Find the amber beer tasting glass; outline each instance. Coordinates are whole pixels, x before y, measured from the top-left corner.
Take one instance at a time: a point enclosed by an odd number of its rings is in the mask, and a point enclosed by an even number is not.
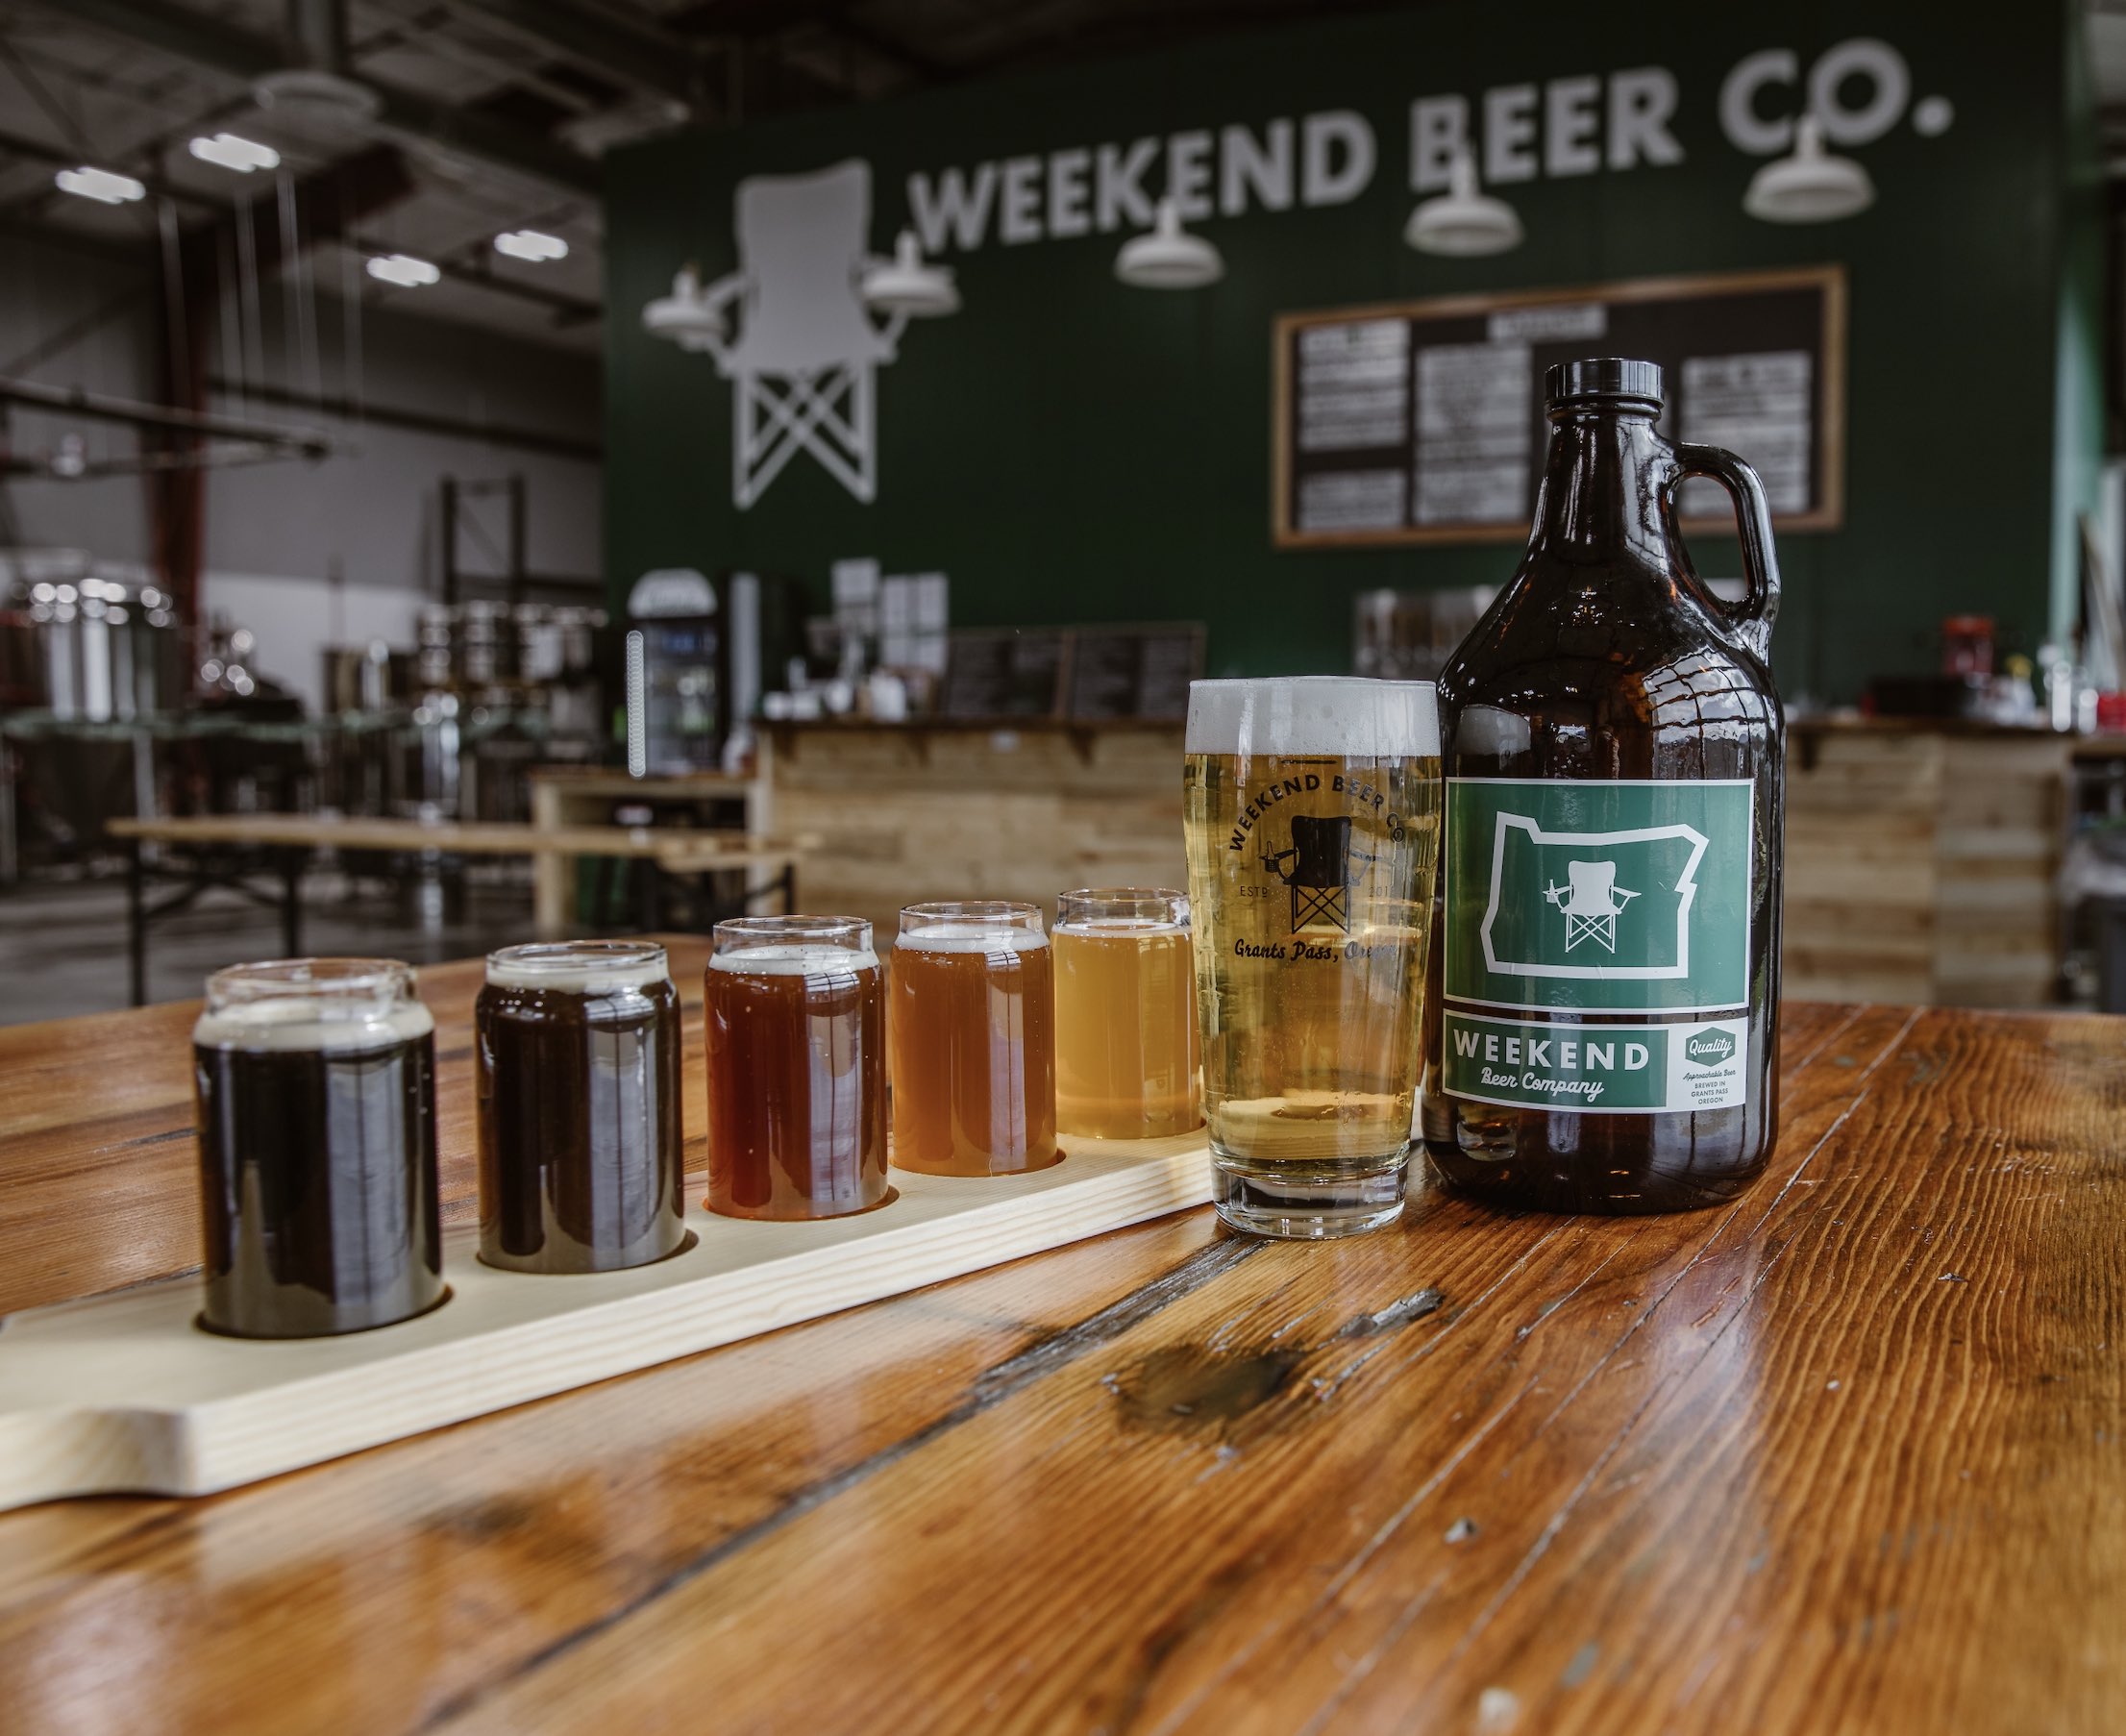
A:
[[[1199,1072],[1188,899],[1174,889],[1082,889],[1060,895],[1052,938],[1055,983],[1057,1126],[1063,1134],[1108,1139],[1151,1138],[1187,1132],[1199,1126]]]
[[[894,1162],[902,1169],[959,1176],[1008,1174],[1042,1168],[1057,1159],[1051,952],[1038,907],[1026,903],[963,902],[915,905],[904,908],[891,964],[894,1057]]]
[[[1316,1239],[1384,1226],[1399,1215],[1420,1059],[1420,1027],[1438,831],[1440,740],[1434,687],[1342,677],[1193,682],[1186,738],[1185,812],[1207,1118],[1219,1213],[1231,1226],[1259,1233]]]
[[[212,975],[192,1038],[204,1225],[205,1327],[247,1337],[288,1338],[338,1334],[389,1325],[422,1313],[442,1301],[433,1019],[414,992],[414,972],[405,963],[386,959],[315,958],[245,964]]]
[[[888,1199],[884,993],[870,923],[845,917],[742,917],[718,923],[705,986],[709,1119],[707,1205],[715,1212],[743,1219],[809,1220],[863,1211]]]
[[[527,1273],[570,1274],[625,1269],[659,1260],[684,1246],[683,1149],[680,1083],[681,1022],[663,947],[634,940],[514,945],[490,955],[475,1010],[477,1125],[481,1191],[481,1259],[488,1265]]]

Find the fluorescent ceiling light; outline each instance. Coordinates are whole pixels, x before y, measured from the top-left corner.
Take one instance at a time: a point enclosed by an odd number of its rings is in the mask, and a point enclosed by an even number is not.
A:
[[[570,251],[567,242],[559,237],[530,230],[520,230],[497,235],[492,242],[496,251],[511,258],[534,262],[556,260],[566,258]]]
[[[188,148],[194,158],[237,173],[249,174],[255,170],[269,170],[280,165],[281,155],[270,147],[223,131],[211,137],[199,136],[191,139]]]
[[[55,177],[55,184],[61,190],[110,205],[137,201],[144,197],[146,189],[142,183],[131,177],[89,166],[75,169],[61,169]]]
[[[441,274],[438,267],[430,261],[403,254],[372,257],[366,261],[366,272],[372,277],[393,285],[409,287],[430,285],[438,282]]]

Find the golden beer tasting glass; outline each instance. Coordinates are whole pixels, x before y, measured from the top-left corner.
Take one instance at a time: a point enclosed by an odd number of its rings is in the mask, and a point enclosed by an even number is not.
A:
[[[1199,1067],[1188,898],[1173,888],[1109,888],[1061,893],[1052,939],[1055,974],[1057,1119],[1060,1133],[1105,1139],[1141,1139],[1186,1133],[1200,1125]]]

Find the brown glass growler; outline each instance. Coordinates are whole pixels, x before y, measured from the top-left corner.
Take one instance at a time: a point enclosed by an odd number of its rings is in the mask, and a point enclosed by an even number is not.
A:
[[[1427,1021],[1422,1132],[1433,1163],[1449,1184],[1518,1207],[1625,1214],[1706,1207],[1737,1197],[1765,1167],[1775,1133],[1784,720],[1767,661],[1779,584],[1764,489],[1749,466],[1718,448],[1669,444],[1656,432],[1663,382],[1653,363],[1601,359],[1552,367],[1545,383],[1550,442],[1531,539],[1516,576],[1449,660],[1440,679],[1446,821]],[[1677,530],[1676,490],[1692,475],[1721,483],[1736,506],[1747,597],[1731,606],[1697,577]]]

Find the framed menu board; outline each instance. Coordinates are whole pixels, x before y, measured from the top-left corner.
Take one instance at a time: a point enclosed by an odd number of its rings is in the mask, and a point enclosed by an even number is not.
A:
[[[1052,717],[1060,715],[1068,662],[1069,633],[1060,629],[961,629],[950,633],[940,709],[949,719],[967,720]]]
[[[1545,371],[1554,363],[1590,356],[1626,356],[1662,364],[1667,394],[1661,428],[1670,439],[1730,448],[1763,476],[1776,526],[1784,530],[1834,529],[1842,521],[1846,284],[1843,266],[1829,265],[1430,300],[1279,316],[1274,337],[1273,534],[1278,547],[1518,540],[1528,533],[1547,435],[1541,400]],[[1678,500],[1685,530],[1717,531],[1733,523],[1726,496],[1715,484],[1693,480]]]
[[[1206,630],[1200,622],[1128,626],[1080,627],[1073,632],[1067,713],[1074,720],[1181,721],[1187,716],[1190,682],[1202,674]]]
[[[1202,673],[1206,630],[1200,621],[1055,628],[965,629],[952,632],[940,705],[941,714],[960,722],[1049,718],[1079,723],[1113,721],[1178,721],[1186,717],[1190,682]]]

